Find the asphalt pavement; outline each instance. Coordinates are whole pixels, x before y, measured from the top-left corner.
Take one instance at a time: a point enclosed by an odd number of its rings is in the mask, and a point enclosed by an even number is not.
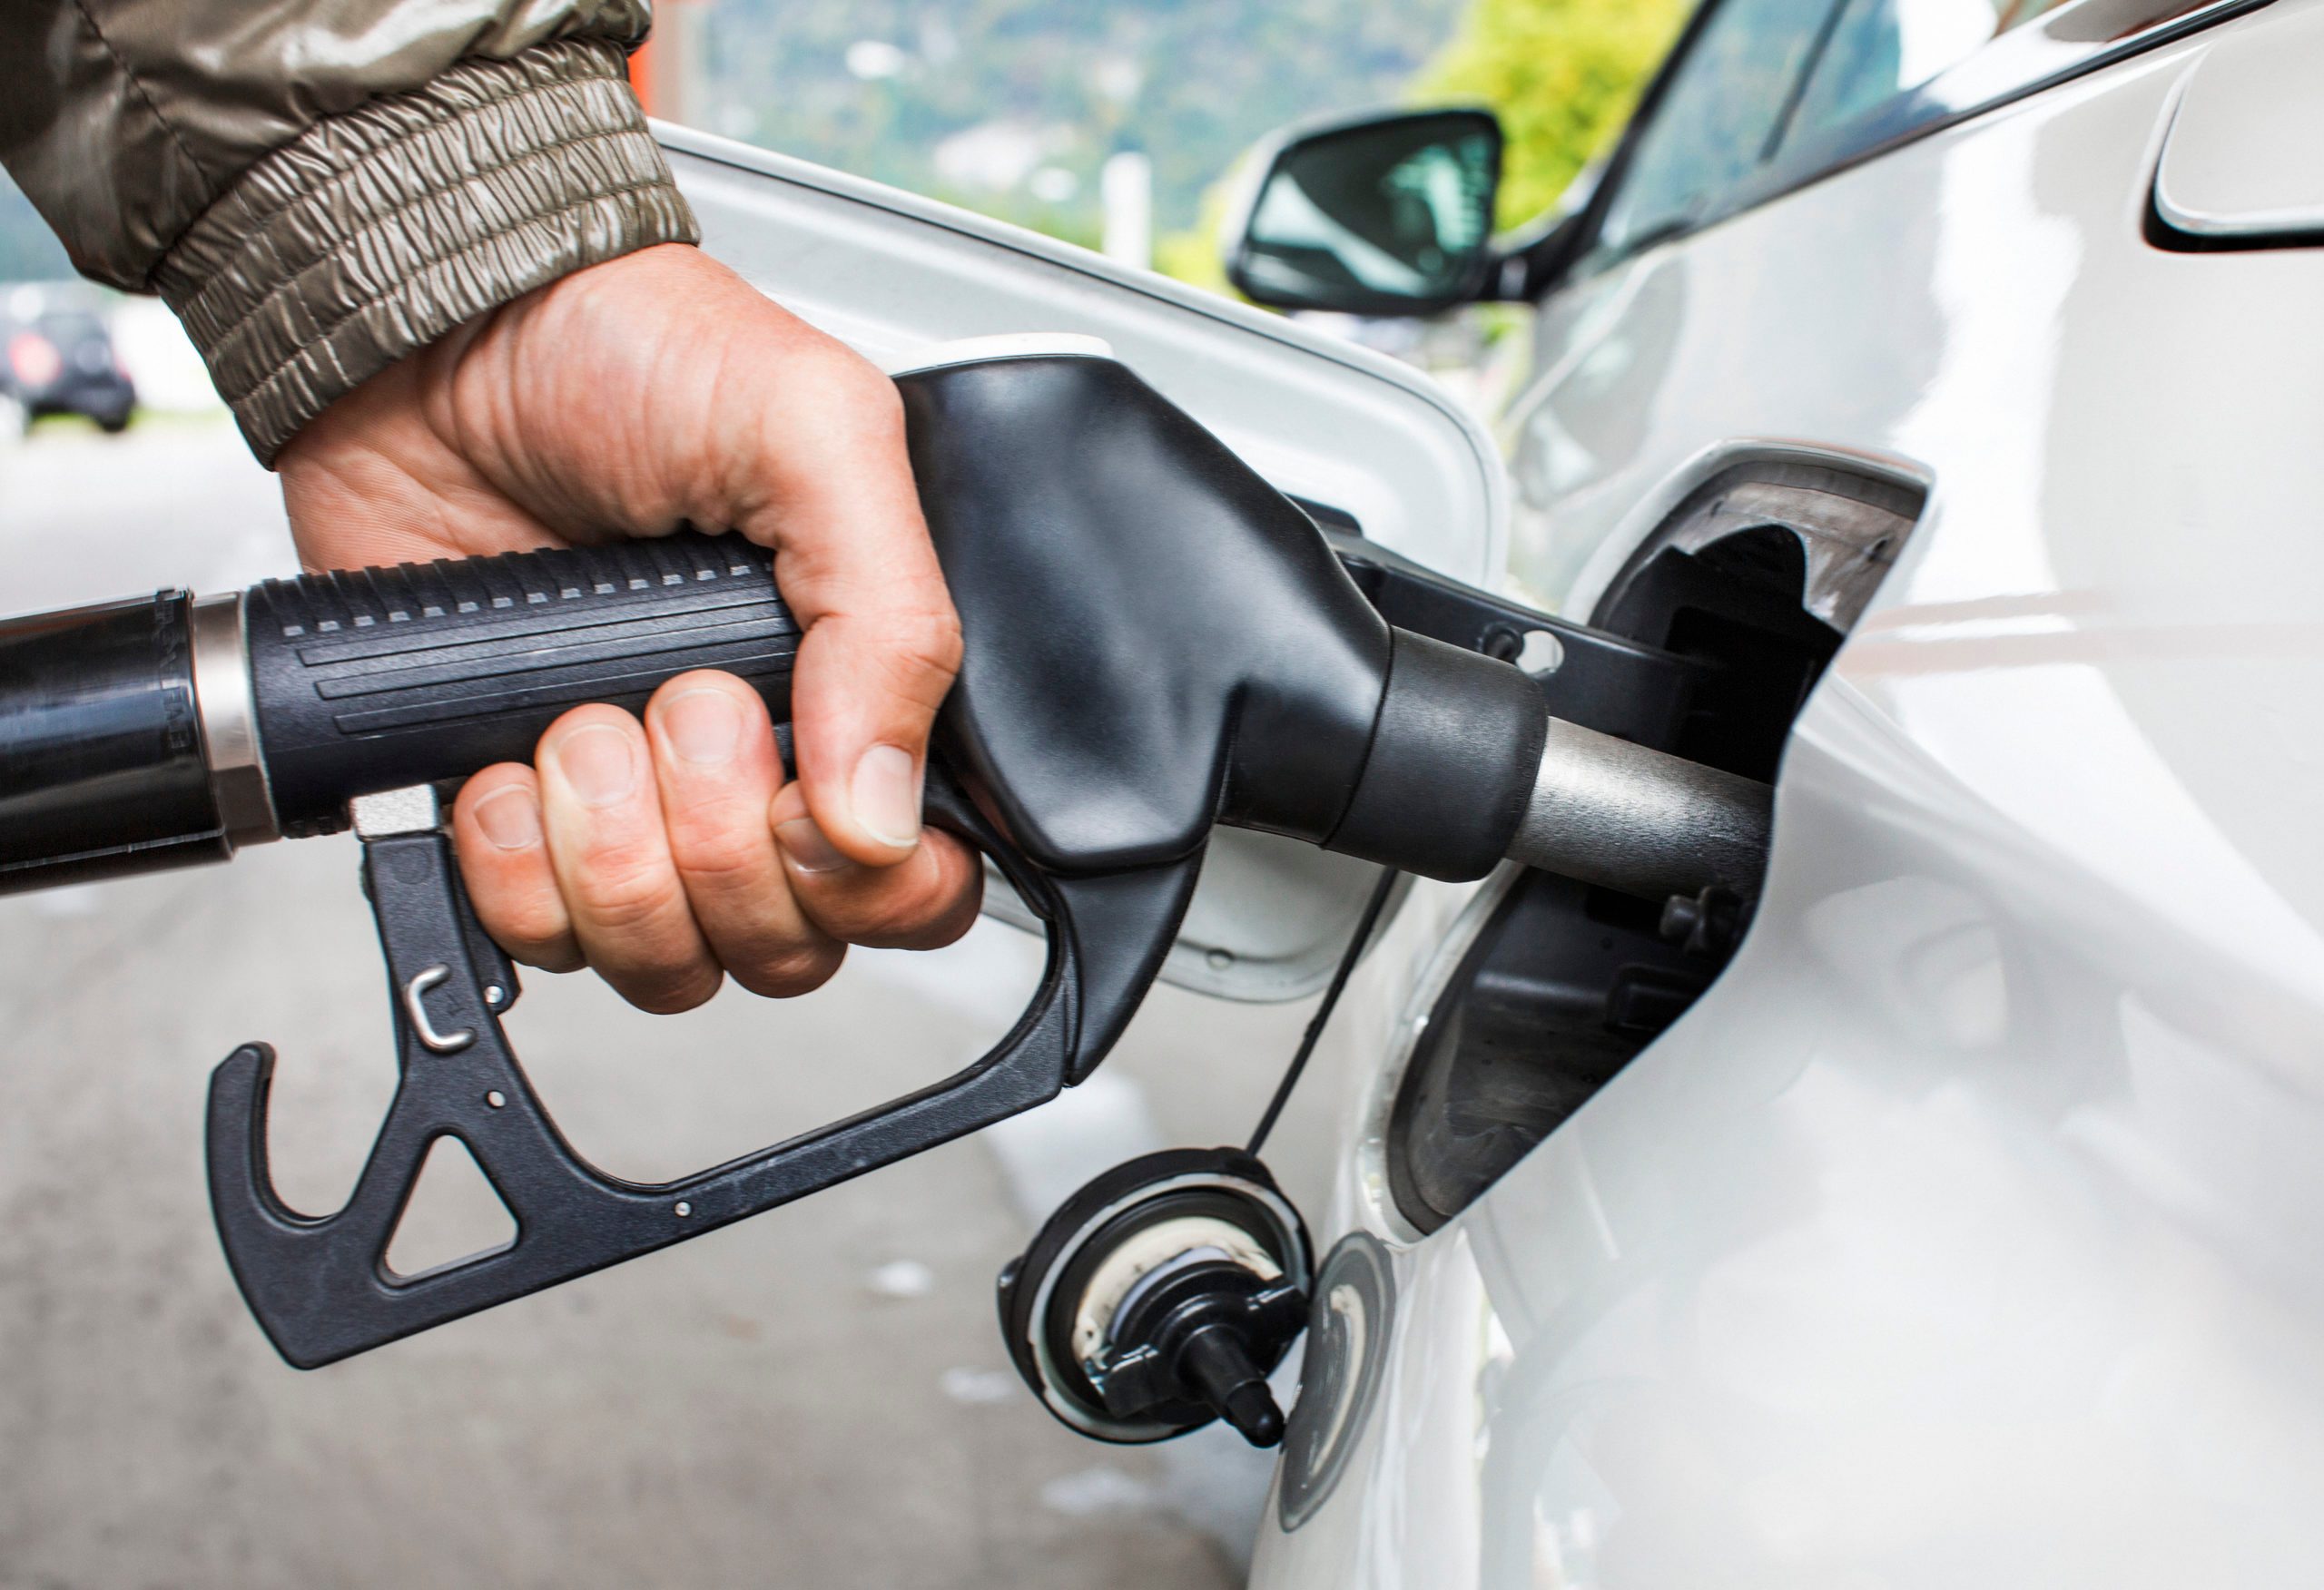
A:
[[[1155,1448],[1102,1448],[1055,1426],[1009,1371],[992,1316],[991,1279],[1061,1189],[1144,1147],[1237,1140],[1254,1120],[1311,1006],[1236,1006],[1162,988],[1097,1082],[1003,1131],[959,1143],[693,1242],[314,1373],[285,1368],[244,1313],[209,1226],[200,1153],[207,1071],[241,1041],[271,1039],[280,1054],[271,1148],[278,1183],[295,1206],[323,1212],[345,1197],[393,1084],[385,992],[347,838],[254,848],[231,865],[0,901],[0,1586],[1211,1586],[1237,1583],[1269,1465],[1218,1429]],[[1008,1026],[1039,969],[1038,942],[990,920],[947,952],[857,952],[832,985],[805,1000],[773,1004],[735,990],[679,1019],[640,1016],[586,977],[530,977],[510,1031],[553,1112],[583,1153],[612,1173],[649,1181],[678,1176],[935,1079],[984,1047]],[[294,567],[275,486],[222,419],[143,424],[121,439],[53,423],[0,455],[0,611],[20,612],[181,584],[222,590]],[[1288,1187],[1314,1202],[1337,1088],[1327,1048],[1271,1153]],[[430,1188],[405,1236],[462,1252],[481,1213]]]

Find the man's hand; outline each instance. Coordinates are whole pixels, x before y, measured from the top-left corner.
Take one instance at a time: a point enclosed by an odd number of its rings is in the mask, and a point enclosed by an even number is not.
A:
[[[896,389],[880,372],[692,248],[664,245],[583,270],[505,306],[370,379],[309,425],[278,457],[293,536],[310,569],[392,564],[667,534],[682,524],[738,531],[773,550],[777,584],[805,631],[793,689],[798,781],[785,786],[763,703],[733,676],[703,671],[671,680],[649,702],[643,721],[607,705],[574,709],[543,735],[533,768],[504,763],[470,779],[454,808],[453,833],[472,900],[487,930],[518,960],[556,971],[591,965],[630,1001],[654,1012],[688,1009],[714,995],[725,973],[761,995],[802,994],[831,976],[849,943],[930,948],[953,940],[974,920],[980,870],[963,846],[921,828],[921,790],[930,724],[960,660],[960,631],[917,505]]]

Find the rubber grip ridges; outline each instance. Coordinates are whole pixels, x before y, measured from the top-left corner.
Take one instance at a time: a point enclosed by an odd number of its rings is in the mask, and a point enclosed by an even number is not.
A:
[[[529,761],[539,735],[560,712],[587,701],[639,709],[660,682],[693,668],[721,668],[752,682],[779,718],[787,718],[789,674],[800,632],[772,581],[771,554],[737,535],[712,537],[689,532],[650,540],[317,574],[268,582],[248,593],[244,623],[264,761],[278,819],[289,833],[335,828],[348,800],[379,790],[461,778],[497,761]]]

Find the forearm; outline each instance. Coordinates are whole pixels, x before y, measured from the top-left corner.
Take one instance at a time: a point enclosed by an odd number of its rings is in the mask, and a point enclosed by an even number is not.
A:
[[[586,265],[698,234],[622,75],[625,50],[645,30],[638,0],[415,6],[391,0],[331,6],[252,7],[246,0],[25,0],[0,12],[0,155],[88,274],[129,289],[158,290],[181,315],[259,456],[268,461],[302,425],[362,380],[478,314]]]

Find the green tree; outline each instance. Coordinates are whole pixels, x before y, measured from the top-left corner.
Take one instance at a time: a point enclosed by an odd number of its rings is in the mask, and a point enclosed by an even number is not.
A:
[[[1499,114],[1509,137],[1498,216],[1503,227],[1519,224],[1551,207],[1579,171],[1610,144],[1628,118],[1649,76],[1669,47],[1689,10],[1689,0],[1475,0],[1452,39],[1414,79],[1412,96],[1430,103],[1467,102],[1487,104]]]

